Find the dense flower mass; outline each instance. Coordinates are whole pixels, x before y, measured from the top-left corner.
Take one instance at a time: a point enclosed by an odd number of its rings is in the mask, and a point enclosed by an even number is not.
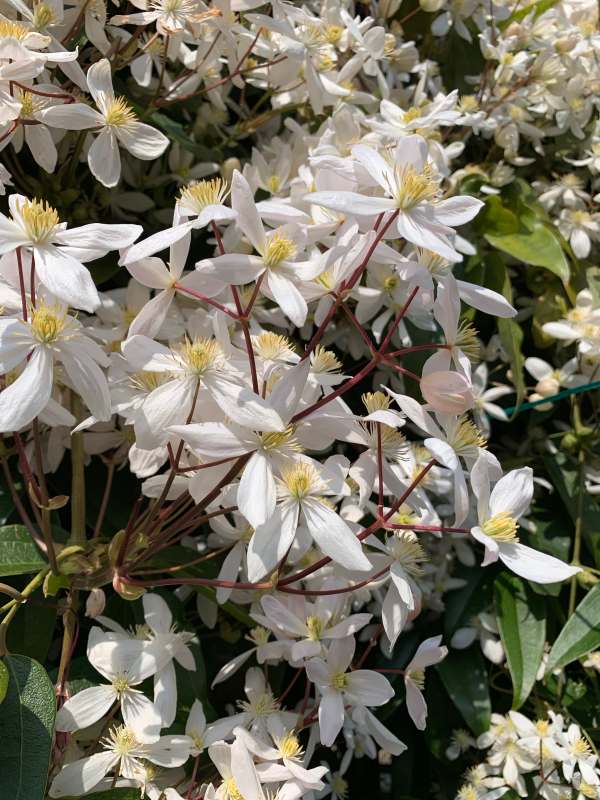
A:
[[[120,0],[5,0],[0,9],[0,458],[0,578],[0,731],[16,728],[18,776],[0,760],[0,794],[28,800],[84,797],[163,800],[353,800],[378,781],[382,797],[480,800],[514,796],[560,800],[600,797],[597,732],[600,445],[598,393],[600,386],[600,224],[599,9],[591,0],[305,0]],[[39,721],[35,742],[22,710]],[[361,777],[360,758],[373,762]]]

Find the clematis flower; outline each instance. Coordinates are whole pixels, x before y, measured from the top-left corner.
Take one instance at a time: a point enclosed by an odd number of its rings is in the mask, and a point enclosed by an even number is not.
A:
[[[194,451],[208,463],[213,460],[230,459],[247,454],[253,454],[243,469],[237,493],[238,508],[254,528],[264,524],[274,513],[276,505],[276,485],[275,474],[291,467],[301,448],[294,434],[290,421],[296,410],[308,377],[310,362],[306,360],[284,372],[267,400],[284,422],[285,429],[279,433],[264,428],[259,424],[251,431],[235,425],[217,422],[197,423],[171,427],[170,431],[191,446]]]
[[[123,97],[116,96],[113,90],[110,61],[102,59],[89,68],[87,75],[89,90],[99,110],[97,111],[82,103],[75,103],[52,106],[39,115],[46,125],[68,130],[80,130],[95,129],[99,131],[88,151],[88,165],[93,175],[106,187],[112,187],[118,184],[121,174],[120,145],[137,158],[144,160],[152,160],[159,157],[169,145],[169,139],[158,130],[141,122]]]
[[[389,212],[396,215],[394,225],[397,235],[416,246],[428,249],[450,261],[461,261],[462,257],[454,248],[450,240],[454,233],[453,226],[465,224],[477,214],[483,203],[469,196],[454,197],[444,200],[439,200],[439,182],[432,167],[428,161],[428,149],[426,141],[421,136],[407,136],[401,141],[388,159],[369,146],[361,144],[352,148],[352,155],[365,170],[376,185],[391,197],[371,196],[348,191],[316,192],[305,198],[313,203],[354,216],[371,217]]]
[[[529,509],[533,495],[533,472],[530,467],[513,470],[498,480],[490,493],[490,484],[497,475],[491,470],[487,458],[478,458],[471,471],[471,484],[477,499],[478,524],[470,529],[473,537],[485,546],[485,556],[481,566],[486,566],[500,559],[511,571],[524,578],[543,584],[565,580],[581,571],[579,567],[569,565],[554,557],[519,543],[517,535],[519,518]]]
[[[342,727],[345,714],[345,706],[365,706],[370,707],[383,705],[394,696],[394,691],[390,683],[382,674],[369,670],[360,669],[348,671],[355,651],[355,640],[351,636],[332,642],[328,649],[326,659],[316,658],[307,662],[306,667],[307,676],[318,688],[321,695],[318,711],[321,743],[325,746],[332,746]]]
[[[72,425],[73,417],[50,397],[53,389],[55,363],[60,361],[75,390],[82,398],[97,420],[108,420],[112,414],[107,380],[101,368],[109,365],[109,359],[97,343],[88,336],[80,322],[67,314],[66,308],[59,305],[49,306],[40,296],[36,307],[32,308],[27,322],[12,318],[0,318],[0,375],[11,372],[24,363],[23,371],[0,392],[0,432],[17,432],[47,409],[58,415],[57,421],[61,424]]]
[[[267,628],[271,628],[276,635],[294,641],[290,650],[291,659],[296,662],[317,656],[322,653],[325,644],[331,641],[353,635],[369,623],[372,615],[363,613],[357,614],[343,615],[339,596],[334,595],[318,597],[314,604],[300,598],[301,603],[290,603],[286,604],[276,597],[268,595],[262,598],[261,603],[264,614],[253,614],[254,618]],[[334,582],[330,581],[325,588],[334,588]]]
[[[438,635],[427,639],[420,644],[415,654],[405,669],[404,680],[405,685],[407,710],[416,727],[420,730],[424,730],[426,726],[427,712],[427,705],[422,690],[424,686],[426,668],[442,661],[448,653],[446,646],[441,646],[442,636]]]
[[[155,373],[168,373],[169,379],[150,392],[141,405],[135,417],[137,444],[144,449],[151,449],[167,441],[170,426],[185,421],[194,407],[194,396],[203,387],[226,415],[239,424],[271,431],[282,431],[286,427],[277,412],[266,401],[239,382],[234,380],[226,368],[227,360],[217,340],[199,337],[192,341],[187,340],[178,350],[172,350],[142,335],[135,335],[122,344],[123,353],[134,369]]]
[[[236,211],[224,205],[228,192],[226,185],[220,177],[209,180],[202,180],[190,183],[182,190],[174,209],[173,226],[167,230],[161,231],[143,240],[124,252],[120,261],[121,265],[129,266],[169,247],[171,248],[171,260],[174,265],[182,260],[184,252],[186,257],[189,246],[189,238],[176,249],[172,246],[189,235],[191,230],[201,229],[213,222],[229,221],[236,218]],[[209,287],[215,284],[216,279],[211,279],[204,275],[198,277],[203,279],[204,285],[196,287],[206,296],[213,296]],[[217,282],[219,286],[224,285]]]
[[[116,774],[129,779],[139,779],[147,773],[143,762],[150,762],[160,767],[171,768],[183,765],[189,757],[191,742],[189,737],[180,735],[156,736],[149,740],[140,740],[138,730],[135,726],[121,725],[110,729],[107,736],[102,740],[103,751],[65,765],[53,780],[49,794],[53,799],[68,796],[79,796],[91,792],[107,774],[116,768]]]
[[[283,471],[277,482],[277,492],[280,502],[268,520],[256,529],[249,543],[247,558],[249,579],[256,581],[270,574],[278,563],[287,553],[294,539],[301,515],[310,534],[324,554],[346,569],[364,571],[370,569],[370,562],[362,550],[360,542],[348,525],[328,504],[327,496],[339,494],[342,489],[342,481],[334,471],[306,457],[302,456]]]
[[[161,663],[158,653],[145,642],[133,639],[111,638],[111,634],[104,634],[98,629],[92,629],[87,654],[88,659],[92,665],[109,683],[84,689],[73,696],[59,709],[56,721],[56,730],[72,732],[89,727],[103,717],[115,703],[119,704],[124,723],[136,731],[136,740],[143,742],[154,741],[160,732],[161,718],[154,704],[136,687],[159,670]]]
[[[35,276],[48,292],[72,307],[92,312],[101,304],[92,276],[82,263],[100,258],[110,251],[130,245],[141,234],[142,226],[94,223],[69,230],[66,223],[61,222],[57,211],[46,202],[36,199],[30,200],[20,194],[13,194],[8,199],[10,218],[0,213],[0,255],[11,253],[19,248],[29,275],[29,260],[33,259],[35,266]]]
[[[264,275],[261,285],[261,291],[274,298],[286,316],[298,327],[304,324],[308,311],[307,304],[297,284],[314,278],[324,269],[323,260],[319,255],[307,261],[297,261],[297,256],[302,249],[304,237],[300,228],[292,225],[286,225],[267,233],[264,228],[250,186],[244,177],[236,170],[232,180],[232,207],[237,214],[237,225],[257,252],[257,256],[234,253],[200,261],[196,266],[203,273],[234,285],[250,283]]]

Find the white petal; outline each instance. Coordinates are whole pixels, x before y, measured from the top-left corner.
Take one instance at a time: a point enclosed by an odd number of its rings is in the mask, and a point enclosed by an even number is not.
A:
[[[165,151],[169,144],[169,140],[165,135],[155,128],[146,124],[137,122],[121,128],[117,128],[117,137],[123,146],[136,157],[143,160],[151,160],[157,158]]]
[[[239,484],[237,497],[238,507],[240,511],[254,528],[264,523],[273,514],[276,503],[276,487],[270,460],[261,452],[257,451],[252,456],[245,468]]]
[[[489,503],[491,517],[502,512],[509,512],[516,520],[529,509],[533,495],[533,470],[529,467],[524,467],[509,472],[499,480],[492,491]]]
[[[351,671],[347,676],[347,685],[344,691],[345,698],[353,705],[378,706],[387,703],[394,695],[394,691],[388,679],[382,674],[369,670],[360,670]]]
[[[372,197],[348,191],[342,191],[334,192],[324,191],[307,194],[305,199],[312,204],[335,210],[350,216],[373,216],[388,211],[392,211],[396,208],[392,199]]]
[[[6,433],[18,431],[39,415],[46,406],[51,394],[53,379],[53,361],[51,353],[44,347],[37,347],[19,377],[0,393],[0,432]]]
[[[72,104],[58,104],[42,111],[39,115],[39,119],[47,125],[67,130],[83,130],[104,125],[104,119],[97,111],[82,103],[74,103]]]
[[[103,717],[108,711],[117,698],[116,690],[111,686],[104,685],[85,689],[72,696],[59,710],[56,719],[56,729],[60,731],[73,732],[88,727]]]
[[[308,309],[306,301],[294,284],[286,276],[278,273],[275,269],[268,272],[267,282],[268,287],[276,301],[285,315],[298,327],[302,326],[306,320]]]
[[[117,141],[113,131],[105,127],[94,140],[88,152],[88,164],[91,172],[104,186],[110,188],[116,186],[119,181],[121,173],[121,161]]]
[[[123,693],[121,701],[121,709],[124,723],[135,731],[138,739],[144,742],[153,742],[159,734],[162,726],[162,722],[160,714],[154,704],[140,692],[134,691],[127,691]]]
[[[245,386],[240,385],[227,378],[215,374],[206,376],[204,383],[208,391],[221,410],[236,423],[256,430],[272,432],[285,430],[286,426],[277,413],[268,402]]]
[[[74,308],[81,309],[92,312],[100,306],[100,299],[94,283],[88,270],[81,263],[62,248],[49,245],[35,248],[36,264],[36,274],[40,281],[50,293]]]
[[[296,503],[278,505],[268,521],[256,529],[248,546],[247,561],[248,577],[251,582],[255,582],[270,574],[287,553],[296,533],[299,509]]]
[[[363,571],[371,569],[371,564],[363,551],[360,541],[339,515],[327,506],[317,500],[303,500],[302,508],[309,531],[317,544],[324,554],[347,569]]]
[[[342,727],[345,714],[342,693],[326,688],[323,692],[319,706],[319,717],[320,739],[322,744],[327,747],[332,746],[336,738]]]
[[[252,191],[248,183],[241,173],[237,170],[233,173],[231,196],[231,204],[233,209],[238,215],[237,224],[256,251],[262,253],[265,245],[265,234],[263,225],[257,210]]]
[[[154,675],[154,706],[160,718],[163,727],[170,727],[175,719],[177,708],[177,687],[175,666],[172,661]]]
[[[542,584],[564,581],[582,570],[578,567],[570,565],[554,557],[519,543],[499,543],[499,557],[508,568],[521,577]]]
[[[190,221],[175,226],[164,231],[160,231],[129,247],[120,260],[121,265],[128,266],[131,274],[142,284],[154,288],[166,288],[162,283],[164,273],[167,279],[170,279],[170,274],[163,265],[163,270],[158,271],[156,263],[145,264],[146,260],[153,262],[157,260],[148,258],[170,247],[182,239],[194,226],[194,222]]]
[[[49,793],[51,797],[56,798],[68,796],[80,796],[90,792],[119,761],[119,756],[111,751],[94,754],[87,758],[81,759],[65,766],[55,778],[53,782]]]

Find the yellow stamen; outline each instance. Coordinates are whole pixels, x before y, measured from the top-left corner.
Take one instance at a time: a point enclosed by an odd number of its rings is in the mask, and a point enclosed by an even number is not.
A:
[[[481,528],[486,535],[498,541],[505,542],[518,542],[517,531],[519,526],[517,522],[509,512],[500,512],[481,524]]]
[[[19,208],[24,228],[32,243],[39,244],[46,243],[51,237],[60,221],[57,211],[45,201],[34,199],[23,202]]]
[[[121,96],[115,97],[108,107],[105,113],[105,122],[107,126],[116,127],[123,127],[136,121],[137,118],[135,113],[127,103],[125,98]]]
[[[270,268],[276,268],[281,262],[294,257],[296,253],[296,246],[293,241],[277,231],[275,234],[268,239],[263,256],[265,265]]]
[[[180,195],[179,202],[183,204],[198,214],[207,207],[211,205],[222,205],[228,194],[227,184],[220,178],[215,178],[210,180],[203,180],[191,183],[182,190]]]

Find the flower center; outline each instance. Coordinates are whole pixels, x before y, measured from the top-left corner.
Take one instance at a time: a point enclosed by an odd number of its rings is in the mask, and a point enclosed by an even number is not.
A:
[[[262,358],[266,360],[279,360],[295,354],[291,342],[287,337],[271,332],[266,332],[252,338],[255,351]]]
[[[319,641],[325,628],[325,621],[316,615],[310,615],[306,620],[306,625],[308,632],[308,638],[312,641]]]
[[[145,372],[140,372],[134,373],[129,376],[129,383],[133,389],[144,392],[150,393],[163,383],[164,379],[164,373],[152,372]]]
[[[320,488],[324,488],[324,485],[313,465],[305,462],[299,462],[289,469],[282,472],[282,481],[287,488],[290,494],[298,500],[300,500]]]
[[[268,179],[266,183],[267,187],[271,194],[274,194],[280,191],[281,187],[281,178],[277,175],[271,175]]]
[[[121,757],[126,756],[135,748],[139,745],[133,731],[124,724],[110,730],[108,737],[105,742],[108,747]]]
[[[517,522],[509,512],[500,512],[492,517],[481,525],[483,532],[489,537],[502,542],[514,542],[518,541],[517,532],[519,526]]]
[[[287,734],[279,741],[278,746],[281,754],[283,758],[294,759],[300,758],[303,752],[302,748],[298,739],[292,732]]]
[[[46,202],[34,198],[33,200],[24,202],[19,209],[25,231],[33,244],[41,244],[46,243],[51,237],[56,227],[59,223],[59,217],[57,211]]]
[[[240,703],[241,708],[252,713],[256,717],[263,717],[268,716],[274,713],[278,710],[279,706],[278,702],[276,701],[271,692],[264,692],[263,694],[259,695],[249,702],[244,702]]]
[[[240,791],[234,778],[230,778],[224,781],[225,793],[227,800],[244,800],[244,798]]]
[[[296,254],[296,246],[294,242],[277,231],[267,242],[263,258],[265,265],[270,268],[275,268],[283,261],[290,259]]]
[[[266,629],[260,626],[256,626],[251,630],[249,634],[246,638],[251,641],[257,646],[260,646],[266,644],[270,636],[270,632]]]
[[[221,348],[217,341],[213,339],[198,337],[192,343],[188,340],[183,344],[179,352],[182,359],[185,363],[190,373],[200,376],[209,368],[215,365],[223,356]]]
[[[23,39],[29,34],[29,29],[23,24],[9,20],[1,19],[0,22],[0,38],[13,38],[19,40]]]
[[[203,180],[191,183],[182,190],[179,200],[179,203],[192,213],[199,214],[207,207],[213,205],[221,205],[229,193],[224,181],[220,178],[216,178],[209,180]]]
[[[339,775],[334,776],[330,783],[332,792],[336,794],[340,800],[345,800],[348,792],[348,783]]]
[[[426,164],[422,172],[417,172],[412,165],[395,166],[394,171],[396,187],[390,188],[398,209],[405,211],[410,210],[422,202],[435,200],[439,193],[439,185],[431,165]]]
[[[337,371],[341,369],[342,365],[335,355],[333,351],[325,349],[322,345],[318,345],[311,356],[311,371],[318,374],[325,373],[329,373]]]
[[[410,671],[409,676],[413,683],[421,690],[423,690],[425,683],[425,673],[424,669],[419,669]]]
[[[124,97],[120,96],[114,98],[107,108],[105,115],[105,122],[107,126],[116,127],[122,127],[130,124],[136,121],[137,117],[131,108],[127,103]]]
[[[49,25],[56,21],[55,11],[47,4],[42,2],[40,3],[34,8],[33,23],[34,28],[39,31],[44,29]]]
[[[390,406],[390,398],[382,392],[378,391],[373,393],[369,392],[365,393],[360,397],[366,409],[369,414],[379,410],[387,410]]]
[[[399,563],[409,575],[416,576],[422,574],[421,563],[427,560],[425,552],[416,535],[411,531],[396,531],[394,536],[389,543],[389,547],[395,560]]]
[[[343,690],[347,687],[348,679],[346,673],[342,672],[336,672],[331,676],[330,683],[331,687],[339,691]]]
[[[66,312],[62,311],[59,306],[47,306],[42,301],[32,312],[30,327],[35,338],[40,342],[46,344],[52,343],[58,339],[66,326]]]
[[[130,687],[129,680],[127,676],[123,675],[118,675],[113,679],[112,684],[113,687],[119,696],[126,692]]]
[[[280,432],[271,432],[262,434],[260,438],[261,444],[261,449],[267,451],[278,449],[287,444],[292,450],[301,451],[301,448],[298,442],[293,437],[295,431],[295,427],[291,425],[284,431]]]
[[[460,454],[474,447],[486,448],[487,442],[485,438],[474,423],[466,417],[462,417],[458,422],[458,424],[449,442],[455,451]]]

